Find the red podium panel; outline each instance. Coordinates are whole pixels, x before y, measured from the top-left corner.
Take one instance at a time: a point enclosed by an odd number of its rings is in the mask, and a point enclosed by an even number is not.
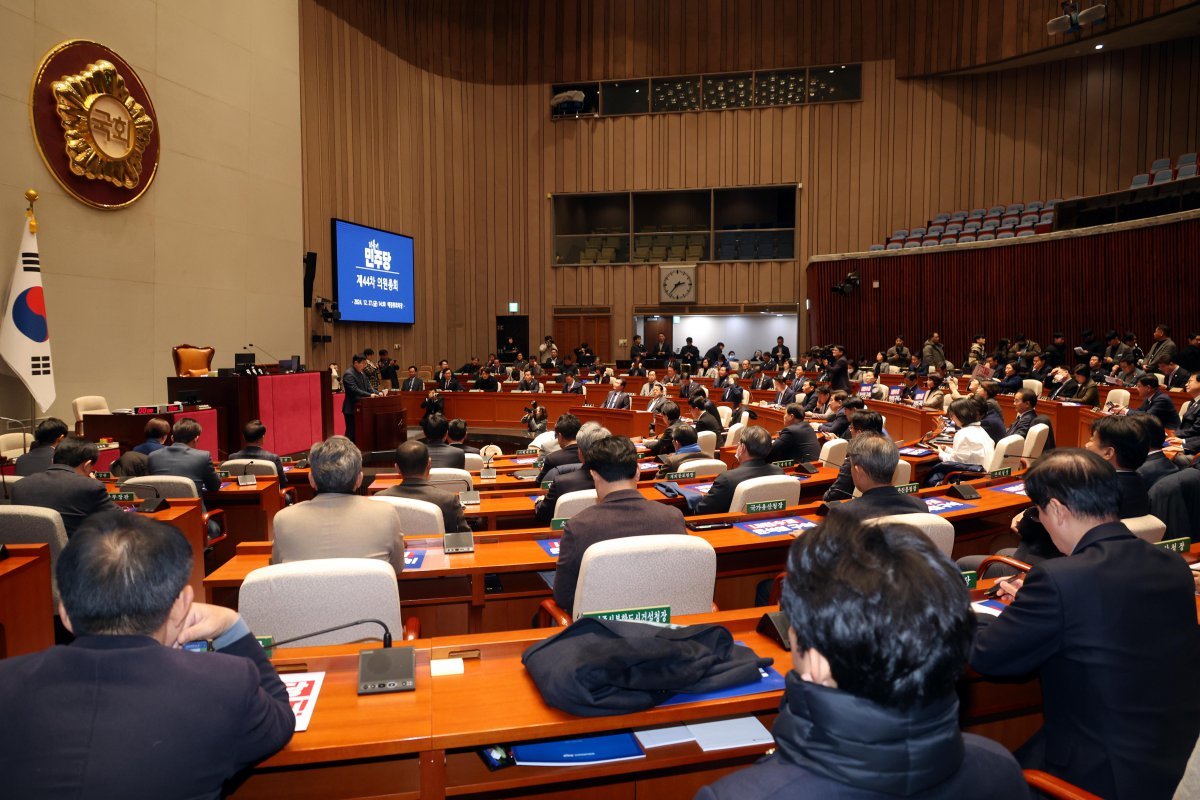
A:
[[[290,453],[308,450],[312,444],[324,438],[322,430],[321,385],[325,374],[318,371],[292,374],[256,377],[258,413],[267,429],[264,447],[274,453]]]

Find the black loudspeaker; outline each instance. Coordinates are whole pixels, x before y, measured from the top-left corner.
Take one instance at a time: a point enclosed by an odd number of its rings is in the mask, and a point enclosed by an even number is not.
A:
[[[785,650],[790,651],[790,639],[788,635],[789,624],[783,611],[766,612],[758,623],[756,630],[776,642]]]
[[[972,500],[981,498],[980,493],[973,487],[964,483],[952,484],[947,494],[960,499]]]
[[[313,289],[317,260],[317,253],[309,251],[304,255],[304,308],[311,308],[313,304]]]
[[[358,695],[408,691],[415,691],[415,659],[413,646],[394,648],[360,650],[358,677]]]

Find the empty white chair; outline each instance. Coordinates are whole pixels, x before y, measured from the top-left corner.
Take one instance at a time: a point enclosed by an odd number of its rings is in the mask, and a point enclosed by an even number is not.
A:
[[[725,443],[725,447],[736,447],[740,442],[746,426],[743,422],[738,422],[730,426]]]
[[[1028,389],[1034,392],[1035,396],[1040,397],[1043,386],[1042,382],[1034,379],[1024,379],[1022,382],[1023,388]]]
[[[1021,436],[1014,434],[1003,438],[997,443],[990,460],[984,466],[984,471],[988,472],[1008,467],[1016,469],[1020,467],[1020,459],[1024,449],[1025,441]]]
[[[1147,542],[1154,543],[1161,541],[1166,529],[1166,524],[1157,517],[1152,515],[1145,515],[1140,517],[1126,518],[1121,520],[1132,533]]]
[[[568,492],[559,497],[554,510],[554,517],[568,519],[585,509],[597,504],[597,493],[595,489]]]
[[[723,428],[727,428],[731,425],[733,411],[731,407],[725,406],[718,406],[718,412],[721,424]]]
[[[910,462],[901,459],[893,473],[892,482],[892,486],[900,486],[911,483],[912,471],[912,466]]]
[[[848,451],[849,441],[840,438],[826,441],[823,445],[818,459],[827,466],[836,468],[841,466],[846,457]]]
[[[547,455],[560,449],[555,434],[553,430],[548,430],[535,437],[530,443],[530,448],[537,449]]]
[[[697,441],[702,453],[711,458],[716,454],[717,434],[712,431],[697,431]]]
[[[498,445],[492,444],[488,444],[481,448],[480,453],[484,461],[489,461],[502,454],[502,450]]]
[[[0,456],[12,459],[17,458],[27,451],[33,443],[34,439],[32,435],[24,432],[13,432],[9,433],[0,434]]]
[[[783,499],[787,506],[798,505],[802,483],[792,476],[781,475],[779,476],[767,476],[748,479],[738,484],[734,491],[729,510],[734,513],[742,512],[748,503]]]
[[[953,550],[955,535],[953,524],[944,518],[934,514],[917,512],[912,513],[892,515],[876,518],[870,522],[877,523],[897,523],[910,525],[922,531],[942,553],[949,557]]]
[[[1186,415],[1193,401],[1189,400],[1183,403],[1179,411],[1179,415],[1181,419]]]
[[[256,634],[273,636],[276,641],[366,618],[381,619],[396,638],[405,638],[396,575],[391,565],[380,560],[339,558],[307,560],[268,566],[254,570],[246,576],[239,593],[239,613]],[[282,647],[310,647],[324,645],[376,642],[382,640],[382,630],[374,622],[307,638]]]
[[[661,534],[629,537],[609,540],[591,545],[583,555],[571,617],[575,620],[587,612],[661,606],[668,606],[672,617],[711,612],[716,574],[716,554],[712,545],[704,538],[678,534]]]
[[[1030,427],[1025,437],[1022,458],[1032,461],[1041,457],[1047,443],[1049,434],[1049,426],[1043,423],[1039,423]]]
[[[223,462],[219,469],[229,472],[231,476],[246,475],[259,475],[275,477],[278,475],[275,464],[270,461],[262,459],[234,459]]]
[[[1127,389],[1120,388],[1109,390],[1106,402],[1114,405],[1118,407],[1128,407],[1130,400],[1130,393]]]
[[[76,432],[82,435],[84,431],[83,424],[83,415],[89,413],[98,413],[105,414],[110,413],[106,398],[102,396],[83,396],[75,398],[71,403],[76,424]]]
[[[142,499],[146,499],[158,497],[167,498],[196,498],[200,496],[195,482],[189,478],[178,476],[143,476],[125,480],[121,485]]]
[[[421,536],[440,535],[444,533],[444,519],[439,506],[426,501],[377,494],[370,496],[370,500],[387,503],[395,509],[399,518],[402,533],[411,536]]]
[[[436,467],[430,469],[429,483],[456,494],[465,491],[471,491],[473,487],[472,475],[466,469]]]
[[[67,543],[67,536],[63,522],[59,512],[41,507],[17,505],[1,505],[0,510],[0,544],[48,544],[50,552],[50,569],[52,600],[52,608],[57,611],[58,599],[55,569],[58,557]]]
[[[465,453],[465,469],[468,471],[473,471],[477,472],[483,468],[484,460],[481,454],[469,453]]]
[[[678,471],[687,472],[694,472],[697,477],[706,477],[719,475],[724,473],[728,470],[728,466],[723,460],[712,458],[714,459],[690,459],[679,466]]]

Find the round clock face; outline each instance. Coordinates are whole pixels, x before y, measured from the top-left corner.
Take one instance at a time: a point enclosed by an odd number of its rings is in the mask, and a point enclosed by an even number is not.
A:
[[[682,270],[668,270],[661,278],[662,291],[667,296],[673,299],[682,299],[691,295],[694,285],[692,275]]]

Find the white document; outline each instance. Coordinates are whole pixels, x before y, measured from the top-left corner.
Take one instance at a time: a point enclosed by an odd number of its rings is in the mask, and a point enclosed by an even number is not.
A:
[[[287,689],[291,706],[295,716],[295,732],[305,731],[310,723],[317,699],[325,676],[325,672],[302,673],[285,674],[280,676]]]
[[[459,675],[464,674],[464,662],[462,658],[446,658],[442,659],[434,659],[430,661],[431,677],[436,677],[448,675]]]
[[[683,743],[696,739],[685,725],[668,727],[639,730],[634,731],[634,734],[644,749]]]
[[[759,745],[772,745],[774,741],[770,733],[756,717],[747,717],[711,722],[690,724],[686,726],[689,732],[700,746],[703,751],[707,752]]]

